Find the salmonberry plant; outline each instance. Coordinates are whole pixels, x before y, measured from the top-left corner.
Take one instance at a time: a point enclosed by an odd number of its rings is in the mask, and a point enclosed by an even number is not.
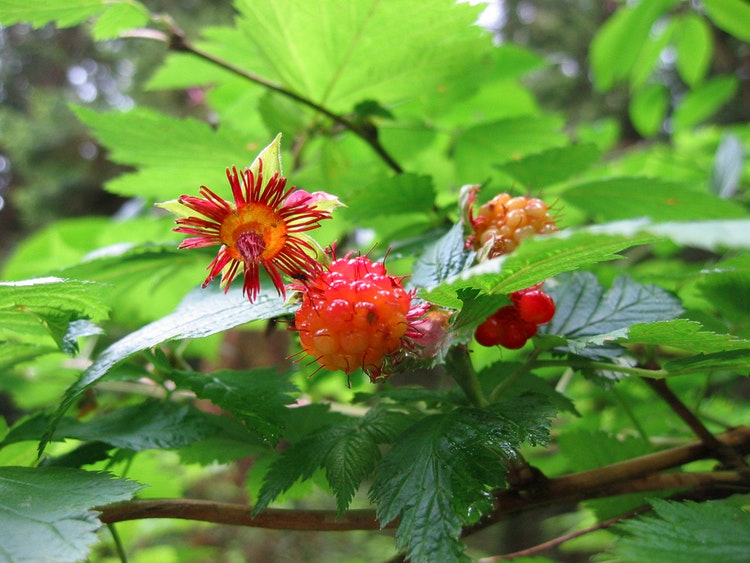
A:
[[[166,14],[155,14],[136,1],[0,2],[1,25],[86,26],[96,41],[159,43],[165,53],[146,84],[149,91],[191,91],[203,117],[178,117],[144,105],[113,113],[73,104],[70,109],[123,172],[104,186],[114,194],[146,203],[127,217],[87,217],[53,223],[19,244],[4,266],[0,292],[0,386],[21,416],[0,418],[0,561],[152,560],[230,561],[241,536],[223,542],[205,539],[220,525],[260,529],[253,542],[274,530],[312,531],[350,543],[348,556],[334,555],[324,538],[314,554],[276,535],[298,560],[401,560],[441,562],[495,557],[523,548],[538,561],[589,556],[625,561],[746,561],[750,548],[750,420],[747,413],[750,317],[749,125],[710,119],[724,104],[748,95],[747,75],[710,62],[716,40],[747,49],[750,9],[742,0],[624,2],[599,28],[589,51],[594,86],[600,94],[623,96],[638,143],[624,143],[614,117],[569,123],[535,100],[527,79],[550,64],[529,49],[494,39],[475,23],[481,7],[449,0],[236,0],[233,24],[186,33]],[[264,559],[246,546],[238,549],[251,560]]]

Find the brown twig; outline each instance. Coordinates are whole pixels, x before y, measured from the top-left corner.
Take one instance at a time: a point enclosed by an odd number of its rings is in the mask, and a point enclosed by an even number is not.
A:
[[[674,448],[596,469],[547,480],[541,479],[525,488],[497,492],[494,511],[476,525],[465,529],[464,537],[517,513],[553,504],[572,502],[636,492],[700,488],[707,489],[732,487],[738,490],[750,490],[750,474],[745,471],[733,471],[698,473],[658,473],[693,461],[710,457],[715,453],[702,442]],[[105,523],[148,518],[172,518],[274,529],[336,531],[363,530],[377,530],[381,527],[375,517],[375,512],[369,509],[348,511],[338,518],[335,511],[318,510],[312,511],[268,509],[253,518],[251,506],[190,499],[160,499],[127,501],[95,508],[101,512],[100,520]],[[750,427],[742,427],[717,436],[719,440],[743,454],[750,452]]]

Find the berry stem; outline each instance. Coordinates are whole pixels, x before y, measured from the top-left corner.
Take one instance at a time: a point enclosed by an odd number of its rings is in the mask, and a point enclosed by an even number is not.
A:
[[[481,408],[489,405],[491,403],[485,397],[473,365],[470,359],[468,348],[464,346],[454,346],[447,354],[445,360],[446,371],[451,375],[474,405]]]

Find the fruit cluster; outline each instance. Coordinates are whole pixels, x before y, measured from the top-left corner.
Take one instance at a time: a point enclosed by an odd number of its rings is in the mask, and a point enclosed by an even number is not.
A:
[[[475,332],[475,338],[480,345],[489,346],[500,345],[509,349],[519,349],[524,346],[528,339],[536,335],[539,325],[550,321],[555,314],[555,305],[553,299],[541,290],[541,283],[529,288],[510,294],[512,304],[501,308],[479,325]]]
[[[542,200],[523,196],[513,197],[507,193],[501,193],[478,208],[477,215],[471,214],[471,222],[474,234],[470,242],[476,251],[488,247],[487,259],[510,253],[524,240],[536,234],[546,234],[557,230],[554,218],[550,215],[548,207]]]
[[[367,256],[347,257],[333,261],[327,270],[323,270],[295,288],[302,292],[302,303],[295,316],[295,326],[299,333],[302,347],[319,365],[332,371],[341,370],[349,374],[360,368],[374,380],[383,375],[397,358],[405,343],[404,338],[410,336],[410,325],[415,309],[412,305],[412,295],[404,289],[400,278],[388,275],[383,264],[371,261]]]

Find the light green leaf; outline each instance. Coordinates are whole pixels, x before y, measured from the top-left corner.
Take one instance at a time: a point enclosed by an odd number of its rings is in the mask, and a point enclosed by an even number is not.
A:
[[[563,122],[558,118],[546,116],[544,117],[521,117],[480,124],[466,129],[456,139],[454,157],[460,180],[467,183],[477,183],[485,181],[500,162],[507,164],[514,159],[519,159],[526,155],[537,153],[549,148],[567,146],[570,140],[561,132]]]
[[[127,0],[119,2],[108,3],[108,9],[99,16],[94,25],[93,30],[93,38],[98,41],[117,38],[123,31],[144,26],[150,21],[151,16],[147,8],[138,2],[131,0]]]
[[[677,131],[692,127],[707,119],[736,94],[739,86],[739,79],[731,74],[712,78],[706,81],[684,96],[674,111],[674,127]]]
[[[491,48],[491,42],[480,33],[466,33],[477,16],[477,8],[447,0],[405,3],[398,0],[333,0],[325,2],[301,3],[295,0],[279,0],[272,2],[242,0],[235,3],[240,15],[236,24],[255,45],[261,64],[271,70],[269,78],[312,100],[338,112],[349,112],[356,104],[365,100],[375,100],[384,105],[420,96],[445,84],[457,80]]]
[[[135,482],[112,478],[107,474],[82,471],[77,469],[53,467],[0,467],[0,549],[5,561],[53,561],[62,563],[86,560],[91,545],[98,541],[96,531],[101,525],[92,507],[130,499],[142,486]]]
[[[368,220],[372,218],[381,218],[385,215],[416,213],[430,214],[434,213],[435,193],[433,182],[430,176],[412,174],[401,174],[390,178],[367,185],[362,189],[351,193],[346,199],[349,209],[344,215],[356,223]]]
[[[750,219],[736,219],[733,220],[693,221],[660,223],[648,226],[646,230],[654,235],[666,237],[683,246],[702,248],[712,251],[730,248],[750,249]]]
[[[100,379],[116,364],[134,354],[173,339],[202,338],[255,320],[268,319],[289,313],[294,309],[276,295],[263,291],[254,303],[250,303],[238,287],[226,293],[207,290],[199,292],[199,297],[189,296],[175,312],[152,323],[128,335],[105,349],[83,374],[79,380],[68,389],[52,421],[47,434],[40,445],[42,452],[60,419],[81,393]]]
[[[702,5],[709,17],[717,27],[746,42],[750,42],[750,28],[747,24],[750,19],[750,6],[745,0],[704,0]]]
[[[633,7],[629,6],[621,7],[598,30],[591,44],[590,51],[591,64],[594,76],[594,83],[597,90],[606,91],[612,88],[615,83],[627,77],[638,57],[641,47],[646,43],[654,23],[674,4],[674,0],[643,0]]]
[[[702,503],[687,501],[681,503],[654,499],[651,503],[656,515],[647,515],[618,524],[617,529],[628,534],[615,544],[614,553],[619,561],[638,563],[645,561],[658,561],[662,563],[684,563],[688,561],[696,561],[716,563],[745,563],[750,549],[750,513],[747,509],[747,496],[738,496],[727,499],[707,501]]]
[[[645,85],[651,76],[653,75],[664,49],[669,43],[672,37],[676,24],[675,20],[670,20],[668,24],[664,26],[654,26],[649,34],[648,38],[640,49],[636,60],[630,72],[629,80],[631,92],[636,92]]]
[[[642,324],[635,324],[629,328],[627,335],[618,340],[622,342],[649,344],[670,347],[697,353],[710,353],[734,350],[750,350],[750,340],[744,340],[732,335],[702,331],[702,325],[698,322],[685,319],[672,320]]]
[[[0,4],[0,21],[4,27],[19,23],[27,23],[38,29],[52,22],[61,28],[74,26],[86,21],[87,19],[104,11],[108,2],[104,0],[54,0],[43,2],[30,2],[22,0],[3,0]]]
[[[743,218],[747,216],[745,209],[736,202],[720,199],[706,191],[704,187],[693,183],[671,182],[653,178],[622,177],[594,181],[572,187],[564,192],[563,197],[565,202],[578,208],[600,221],[612,221],[635,218],[650,218],[653,222],[699,220],[726,218]]]
[[[689,13],[682,16],[678,24],[675,28],[675,45],[677,52],[676,68],[685,83],[692,87],[698,85],[704,78],[712,60],[713,50],[713,39],[711,29],[704,19],[693,13]]]
[[[506,294],[526,288],[563,272],[572,271],[596,263],[619,258],[618,252],[630,247],[647,243],[655,240],[649,235],[636,235],[631,237],[597,234],[582,229],[541,236],[525,241],[512,254],[489,260],[448,279],[445,283],[429,290],[424,296],[428,300],[457,308],[461,307],[461,302],[455,297],[455,293],[462,288],[475,287],[489,294]]]
[[[645,137],[650,137],[656,135],[660,130],[665,118],[669,105],[669,91],[663,84],[651,84],[636,91],[632,98],[628,107],[630,119],[638,132]]]
[[[580,144],[549,149],[500,164],[499,167],[519,181],[525,188],[535,191],[550,185],[566,180],[571,177],[586,170],[599,159],[600,152],[594,144]]]
[[[231,194],[224,170],[230,166],[246,167],[257,149],[250,140],[224,126],[215,130],[209,125],[193,119],[176,119],[154,111],[140,108],[126,112],[98,113],[90,109],[74,108],[76,115],[91,128],[98,140],[110,150],[109,157],[113,162],[138,167],[138,172],[125,174],[108,182],[107,189],[121,195],[142,197],[157,200],[169,200],[183,194],[197,194],[200,185],[205,185],[220,194]]]

